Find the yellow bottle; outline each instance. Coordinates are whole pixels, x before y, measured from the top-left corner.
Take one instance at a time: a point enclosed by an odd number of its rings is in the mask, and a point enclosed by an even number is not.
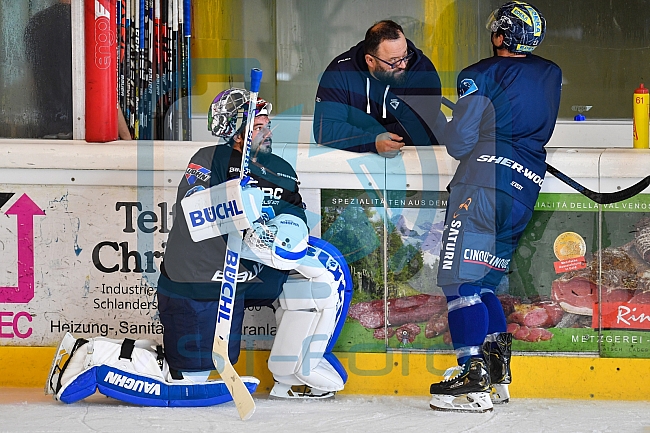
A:
[[[644,83],[641,83],[638,89],[635,90],[633,104],[633,148],[649,148],[649,134],[650,112],[650,96],[649,89],[644,87]]]

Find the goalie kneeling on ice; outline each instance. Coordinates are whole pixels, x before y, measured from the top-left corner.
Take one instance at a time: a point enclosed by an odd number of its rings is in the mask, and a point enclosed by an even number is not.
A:
[[[56,353],[45,388],[46,394],[53,394],[55,399],[69,404],[83,399],[94,394],[97,390],[102,394],[125,402],[148,406],[211,406],[231,401],[232,397],[223,381],[219,380],[195,383],[190,380],[172,380],[167,363],[164,358],[161,346],[150,340],[117,340],[100,337],[85,339],[77,339],[67,332]],[[241,379],[251,394],[255,391],[259,383],[257,378],[245,376]]]

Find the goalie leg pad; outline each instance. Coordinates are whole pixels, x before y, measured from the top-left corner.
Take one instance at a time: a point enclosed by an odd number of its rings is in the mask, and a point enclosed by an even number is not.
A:
[[[347,374],[338,360],[331,351],[342,328],[352,294],[351,277],[346,263],[342,256],[333,246],[317,238],[310,237],[310,246],[304,260],[296,270],[310,280],[292,278],[284,286],[277,315],[278,327],[269,362],[269,368],[277,381],[286,384],[301,383],[323,391],[337,391],[342,389],[347,378]]]
[[[125,402],[148,406],[209,406],[223,403],[233,400],[225,384],[221,380],[196,383],[190,380],[175,381],[170,379],[169,368],[166,362],[161,356],[162,351],[154,350],[155,342],[144,340],[115,340],[99,337],[86,340],[75,338],[67,332],[57,351],[46,387],[46,393],[54,394],[54,398],[65,403],[73,403],[94,394],[96,390],[105,395]],[[256,390],[260,380],[253,377],[241,377],[250,393]]]

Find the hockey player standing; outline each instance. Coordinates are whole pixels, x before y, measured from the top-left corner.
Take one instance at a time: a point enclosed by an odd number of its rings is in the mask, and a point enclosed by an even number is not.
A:
[[[551,138],[559,108],[562,76],[560,68],[556,64],[530,53],[544,40],[546,22],[537,8],[525,2],[513,1],[505,4],[493,12],[488,23],[494,55],[464,69],[458,76],[458,100],[451,120],[447,125],[444,138],[448,153],[461,162],[451,182],[438,274],[438,283],[447,298],[449,327],[459,366],[449,370],[444,381],[430,385],[431,408],[441,410],[481,412],[492,410],[494,402],[509,401],[508,385],[511,381],[510,362],[512,335],[507,333],[505,316],[495,290],[506,271],[523,231],[530,219],[545,175],[545,146]]]

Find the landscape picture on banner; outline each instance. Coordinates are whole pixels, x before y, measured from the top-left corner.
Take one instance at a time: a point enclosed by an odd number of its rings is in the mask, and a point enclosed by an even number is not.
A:
[[[598,206],[578,194],[541,194],[532,219],[523,235],[508,272],[496,291],[507,317],[508,331],[514,335],[513,350],[531,352],[600,352],[605,356],[649,356],[644,350],[650,347],[650,340],[638,322],[622,331],[598,328],[598,256],[603,258],[603,284],[602,299],[618,302],[643,302],[650,293],[646,287],[650,264],[643,259],[643,253],[650,259],[650,246],[646,246],[650,225],[644,212],[622,212],[625,203],[619,205],[618,212],[608,212],[601,242],[598,236]],[[448,327],[446,301],[436,281],[447,194],[443,192],[387,191],[385,200],[366,191],[324,190],[322,194],[322,217],[323,237],[340,249],[347,259],[353,275],[355,292],[348,318],[336,350],[362,351],[409,350],[452,350]],[[384,249],[382,241],[385,237],[388,246]],[[613,347],[605,353],[608,343]]]

